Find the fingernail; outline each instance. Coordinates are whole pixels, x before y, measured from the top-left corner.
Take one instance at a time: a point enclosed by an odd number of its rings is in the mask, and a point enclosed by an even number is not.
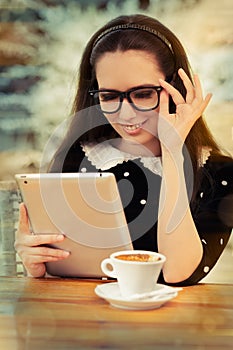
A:
[[[60,241],[64,240],[64,235],[60,234],[59,235],[58,234],[56,238],[59,242]]]
[[[63,256],[66,257],[70,255],[70,252],[67,251],[63,251]]]

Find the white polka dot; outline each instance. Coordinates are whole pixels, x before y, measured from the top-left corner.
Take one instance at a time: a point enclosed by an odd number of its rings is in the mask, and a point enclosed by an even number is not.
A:
[[[130,176],[129,175],[129,172],[125,172],[124,175],[126,177]]]
[[[205,273],[208,273],[210,268],[208,267],[210,266],[205,266],[203,270]]]
[[[208,243],[204,240],[206,239],[201,239],[201,241],[205,244],[206,244]]]
[[[222,237],[220,240],[220,245],[223,245],[224,241]]]
[[[139,202],[143,205],[147,204],[146,203],[146,200],[144,199],[143,199]]]
[[[84,167],[85,168],[81,168],[81,172],[84,173],[88,170]]]
[[[224,180],[220,183],[224,186],[225,186],[229,183],[228,182]]]
[[[202,198],[204,193],[202,191],[200,194],[201,199]]]

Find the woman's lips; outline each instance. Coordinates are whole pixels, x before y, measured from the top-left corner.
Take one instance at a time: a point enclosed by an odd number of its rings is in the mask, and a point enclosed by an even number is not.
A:
[[[125,132],[131,135],[134,135],[140,132],[142,127],[145,122],[141,122],[141,123],[132,124],[126,125],[122,125],[123,128]]]

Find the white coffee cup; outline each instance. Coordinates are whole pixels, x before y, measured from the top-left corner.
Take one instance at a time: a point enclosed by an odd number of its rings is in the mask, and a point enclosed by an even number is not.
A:
[[[159,253],[150,251],[140,250],[128,250],[124,251],[119,251],[111,254],[109,258],[104,259],[101,263],[101,268],[104,274],[110,277],[117,279],[119,286],[122,297],[128,297],[134,294],[140,294],[149,292],[153,291],[156,285],[159,275],[164,264],[166,260],[165,256]]]

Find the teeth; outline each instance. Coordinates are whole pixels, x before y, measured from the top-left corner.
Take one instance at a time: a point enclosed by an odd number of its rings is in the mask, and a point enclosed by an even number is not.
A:
[[[140,124],[131,125],[127,125],[124,127],[128,130],[132,131],[137,129],[141,127],[142,125],[142,123],[138,123]]]

